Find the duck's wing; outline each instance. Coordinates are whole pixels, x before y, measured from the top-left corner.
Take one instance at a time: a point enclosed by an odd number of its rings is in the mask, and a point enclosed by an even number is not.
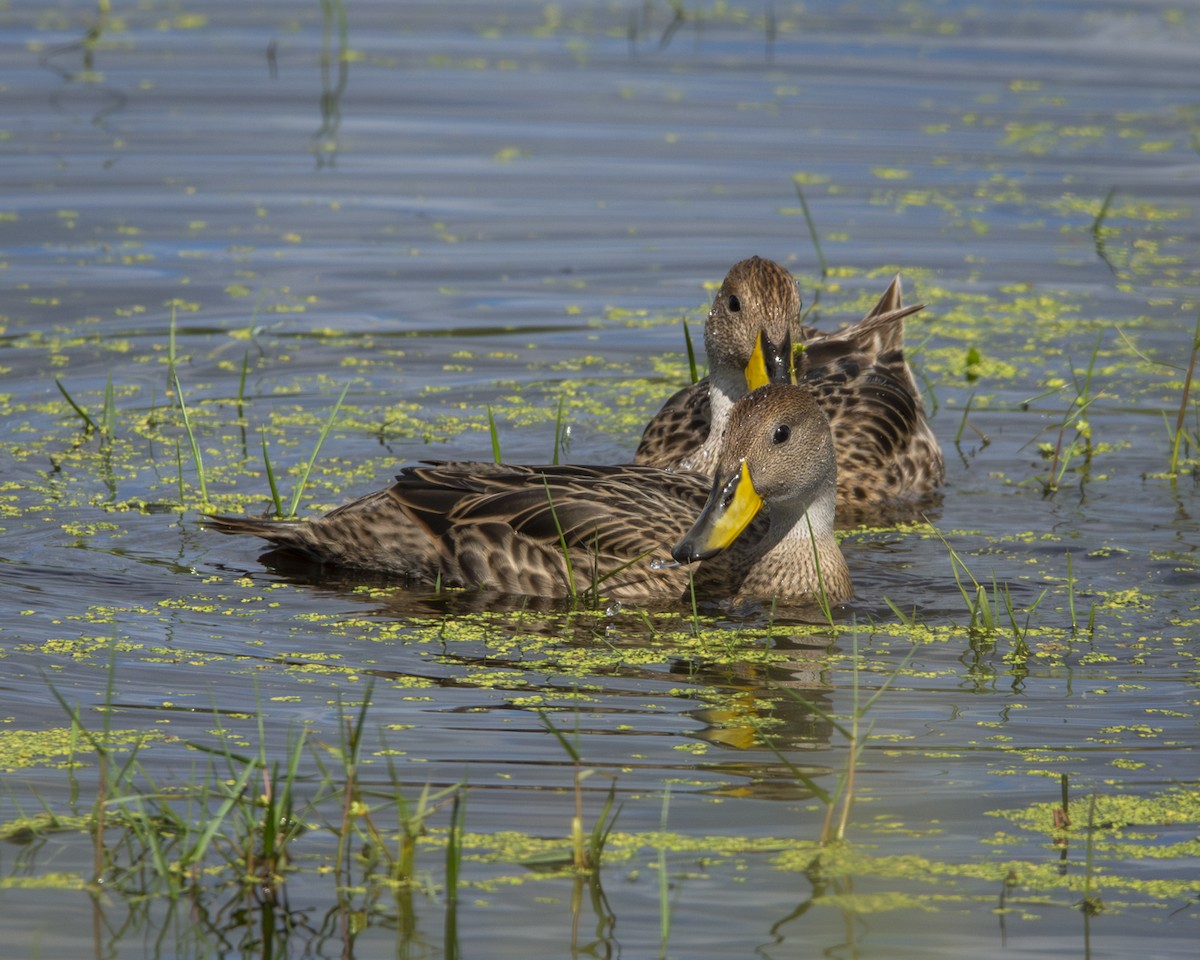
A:
[[[904,355],[904,319],[923,308],[923,304],[887,309],[899,296],[898,281],[894,281],[895,296],[891,288],[865,318],[839,331],[807,340],[797,358],[797,380],[812,389],[831,424],[837,453],[839,505],[880,503],[898,498],[924,496],[939,487],[945,475],[942,454],[926,418],[918,386]]]
[[[317,560],[449,587],[482,587],[512,593],[561,597],[588,592],[625,599],[680,596],[687,582],[687,570],[651,567],[653,559],[670,563],[670,548],[700,513],[711,485],[702,476],[638,466],[530,466],[472,462],[433,462],[403,469],[391,486],[348,503],[319,518],[304,521],[215,516],[204,519],[205,526],[226,534],[249,534]]]
[[[644,430],[641,440],[634,456],[634,463],[666,469],[675,469],[699,450],[707,440],[711,429],[711,414],[708,379],[704,378],[676,392],[651,419]]]
[[[708,481],[694,474],[673,474],[640,466],[596,467],[566,465],[493,470],[486,478],[452,464],[411,468],[400,475],[389,491],[407,515],[424,530],[437,547],[444,586],[482,586],[506,592],[564,596],[593,590],[598,594],[624,598],[679,595],[686,582],[686,571],[651,568],[652,560],[670,561],[669,547],[687,530],[707,498]]]

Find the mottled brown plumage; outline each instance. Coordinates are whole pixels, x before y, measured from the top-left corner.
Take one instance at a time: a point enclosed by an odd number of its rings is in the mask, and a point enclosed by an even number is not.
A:
[[[851,595],[849,575],[832,534],[836,473],[829,425],[806,389],[788,385],[761,389],[737,402],[718,461],[717,485],[703,475],[641,466],[517,466],[452,461],[406,468],[393,485],[306,522],[219,516],[205,519],[206,526],[226,534],[251,534],[315,560],[447,587],[485,588],[510,593],[564,597],[576,592],[627,600],[682,597],[688,590],[689,574],[694,574],[699,594],[711,598],[808,600],[818,593],[815,550],[827,596],[835,602]],[[705,511],[706,501],[741,470],[742,462],[763,505],[740,536],[697,564],[675,564],[671,551],[689,543],[698,514],[721,518],[726,508],[720,501]]]
[[[645,429],[634,461],[669,469],[706,469],[723,427],[722,411],[737,395],[739,369],[727,345],[748,341],[759,326],[779,339],[789,330],[796,341],[795,379],[812,390],[831,425],[837,455],[839,519],[857,519],[869,508],[898,500],[925,497],[938,489],[945,478],[942,454],[926,418],[918,387],[904,356],[904,318],[922,309],[922,305],[904,307],[898,275],[865,318],[831,334],[800,326],[800,299],[793,277],[778,263],[756,257],[734,264],[717,294],[706,325],[706,348],[709,352],[710,376],[672,396]]]
[[[789,342],[801,332],[799,324],[800,299],[794,280],[782,266],[766,258],[752,257],[733,265],[716,294],[705,325],[704,340],[709,366],[709,375],[672,396],[646,427],[633,462],[669,469],[686,469],[711,474],[734,401],[749,392],[747,369],[760,331],[773,345]],[[789,372],[786,367],[775,372],[774,382],[789,382]]]

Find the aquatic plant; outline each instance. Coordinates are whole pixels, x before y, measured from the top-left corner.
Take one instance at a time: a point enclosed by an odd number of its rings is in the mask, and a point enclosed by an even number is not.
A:
[[[811,520],[806,511],[805,520],[808,526],[809,540],[813,554],[813,559],[817,577],[817,586],[816,603],[823,617],[830,627],[834,627],[835,623],[831,601],[826,591],[819,552],[817,548],[817,542],[813,532]]]
[[[189,442],[193,460],[196,469],[202,505],[209,505],[206,478],[203,459],[192,424],[182,387],[176,372],[172,370],[171,377],[186,435]],[[181,493],[180,498],[182,503],[182,470],[179,479]]]
[[[690,382],[694,384],[700,379],[697,366],[696,355],[691,335],[687,322],[686,317],[682,317],[681,323],[684,336],[686,353],[688,361],[688,370]]]
[[[1091,225],[1090,229],[1096,253],[1115,275],[1118,271],[1109,256],[1106,245],[1106,240],[1110,229],[1103,226],[1117,189],[1113,187],[1107,193]]]
[[[1186,441],[1194,451],[1200,444],[1194,434],[1190,438],[1184,429],[1184,425],[1197,358],[1200,353],[1200,311],[1198,311],[1196,325],[1192,333],[1191,348],[1184,382],[1181,393],[1171,449],[1170,471],[1173,476],[1178,474],[1181,447]]]
[[[557,405],[554,428],[554,438],[552,454],[552,465],[559,465],[560,451],[565,453],[569,442],[570,428],[564,422],[564,407],[565,397],[560,394]]]
[[[444,890],[445,908],[443,949],[448,960],[456,960],[459,956],[457,910],[462,858],[463,822],[465,815],[465,796],[461,791],[454,794],[449,830],[446,843],[444,876],[445,880]]]
[[[176,312],[177,302],[173,300],[170,304],[168,331],[168,353],[167,357],[168,373],[168,383],[176,378],[176,362],[177,358],[176,351]]]
[[[341,789],[341,820],[335,830],[338,839],[336,869],[340,875],[348,877],[349,869],[349,848],[353,833],[353,827],[361,813],[365,811],[358,779],[359,762],[366,715],[373,691],[373,682],[368,682],[361,698],[357,715],[353,718],[347,718],[340,696],[338,700],[338,726],[339,740],[337,745],[321,742],[322,748],[339,762],[342,770]]]
[[[487,413],[488,428],[491,444],[492,453],[494,462],[498,464],[502,462],[502,456],[500,442],[497,428],[492,406],[488,404],[486,409]]]
[[[1078,581],[1074,574],[1072,556],[1071,552],[1067,550],[1066,555],[1067,572],[1066,579],[1067,589],[1068,609],[1072,635],[1078,631],[1078,620],[1075,599],[1075,588]],[[1089,611],[1087,629],[1089,634],[1094,636],[1095,628],[1096,605],[1093,601]]]
[[[961,453],[962,449],[961,445],[964,432],[968,427],[975,433],[981,442],[980,449],[986,448],[991,442],[989,437],[969,420],[969,416],[972,410],[972,405],[976,394],[973,390],[965,402],[963,412],[954,439],[955,446]]]
[[[176,897],[198,881],[198,869],[254,771],[250,764],[244,766],[239,777],[230,785],[206,780],[198,789],[201,793],[214,788],[225,791],[224,800],[206,815],[202,824],[180,812],[152,783],[137,760],[144,741],[136,740],[121,757],[115,744],[111,722],[115,697],[115,661],[110,658],[100,728],[92,731],[83,721],[79,705],[70,705],[54,685],[47,683],[51,694],[69,716],[72,731],[91,747],[97,758],[96,795],[89,822],[94,851],[92,884],[114,883],[120,889],[128,878],[149,867],[156,882],[168,896]],[[112,827],[121,830],[116,844],[110,846],[105,838]],[[138,776],[145,778],[153,788],[148,792],[138,787]],[[115,855],[123,848],[128,855],[121,867]]]
[[[667,867],[667,849],[665,843],[659,842],[657,854],[657,868],[659,915],[659,960],[665,960],[670,939],[671,929],[671,912],[669,875]],[[664,791],[660,817],[660,833],[665,837],[667,833],[667,824],[671,793],[669,785]]]
[[[538,709],[537,713],[544,726],[552,734],[571,760],[573,768],[573,779],[575,808],[571,823],[572,864],[575,870],[582,872],[594,872],[600,869],[606,844],[620,811],[612,809],[615,799],[616,779],[612,780],[602,808],[585,840],[583,805],[583,783],[597,771],[584,768],[578,741],[579,733],[577,725],[572,738],[568,738],[550,719],[545,710]]]
[[[243,352],[243,358],[239,375],[238,388],[236,396],[236,403],[239,420],[244,418],[245,414],[244,406],[245,404],[245,391],[250,369],[249,350]]]
[[[320,105],[322,120],[320,127],[312,136],[312,149],[318,169],[334,166],[340,145],[341,103],[348,81],[351,53],[348,42],[348,24],[344,0],[321,0],[323,22],[320,61],[321,87]],[[336,30],[336,47],[334,38]]]
[[[283,505],[279,489],[269,452],[269,446],[267,438],[266,427],[261,427],[261,445],[264,467],[273,504],[275,516],[283,517]]]
[[[320,452],[337,417],[350,386],[348,382],[343,388],[341,393],[322,429],[294,490],[287,517],[294,517],[306,487],[313,467]]]
[[[554,503],[548,480],[543,476],[543,482],[549,507],[561,550],[565,567],[566,583],[569,595],[573,602],[578,602],[578,595],[570,552]],[[593,595],[595,590],[595,584],[593,584]]]
[[[1184,377],[1173,427],[1169,423],[1169,410],[1162,411],[1170,448],[1169,463],[1169,474],[1173,479],[1177,477],[1184,448],[1189,448],[1194,452],[1200,448],[1200,436],[1194,431],[1190,432],[1185,428],[1197,358],[1200,354],[1200,312],[1198,310],[1196,324],[1192,331],[1190,348],[1186,368],[1180,368],[1169,361],[1158,360],[1143,353],[1122,330],[1118,329],[1118,334],[1128,349],[1140,360],[1166,369],[1182,369]]]
[[[409,800],[402,790],[391,790],[399,826],[396,855],[389,861],[389,874],[394,883],[415,886],[418,882],[416,867],[416,856],[419,839],[427,834],[429,818],[447,803],[453,802],[466,788],[465,782],[460,781],[434,791],[428,784],[424,786],[415,801]],[[379,850],[387,851],[382,834],[376,830],[369,817],[365,820],[370,826],[371,837],[378,843]],[[389,756],[388,769],[392,783],[400,783],[399,774]]]
[[[338,740],[336,744],[314,739],[314,746],[321,748],[318,760],[327,790],[339,799],[340,819],[334,831],[338,839],[335,869],[345,888],[350,888],[351,843],[360,839],[367,863],[382,862],[392,883],[405,887],[417,885],[416,856],[418,840],[427,833],[428,819],[448,802],[455,805],[449,840],[461,846],[461,810],[457,805],[466,785],[461,780],[435,791],[426,783],[415,801],[410,801],[399,788],[384,792],[397,816],[396,854],[391,853],[388,840],[375,821],[376,809],[367,802],[360,778],[361,753],[365,734],[367,713],[373,698],[374,679],[367,682],[355,715],[348,717],[340,697],[338,704]],[[336,761],[340,769],[337,776],[320,761],[321,754]],[[393,785],[400,782],[400,776],[390,756],[387,768]]]
[[[1025,616],[1024,624],[1018,624],[1018,613],[1014,606],[1009,585],[1005,583],[998,584],[993,577],[990,599],[988,587],[974,576],[961,556],[938,530],[934,533],[948,552],[955,582],[969,615],[967,630],[972,634],[992,639],[999,630],[1002,609],[1007,616],[1013,637],[1013,649],[1010,656],[1014,662],[1022,663],[1030,656],[1027,640],[1032,615],[1048,593],[1048,588],[1043,588],[1035,600],[1022,611]],[[963,581],[964,575],[970,582],[970,588]]]
[[[844,839],[855,799],[857,771],[863,750],[872,733],[874,722],[866,723],[869,712],[892,683],[904,670],[916,651],[914,646],[898,666],[881,683],[873,694],[863,702],[861,697],[860,678],[859,634],[856,628],[851,634],[852,644],[850,664],[851,682],[851,706],[848,723],[789,687],[786,693],[828,724],[845,739],[847,747],[846,759],[832,790],[827,790],[782,752],[767,735],[763,737],[765,745],[789,771],[826,809],[817,844],[822,848]]]
[[[83,421],[85,432],[89,434],[93,432],[99,433],[103,436],[110,436],[114,415],[112,409],[114,403],[111,379],[111,372],[107,380],[104,403],[99,424],[95,421],[83,407],[73,399],[60,379],[56,377],[55,382],[56,387],[78,417]]]
[[[1072,366],[1071,374],[1075,395],[1064,411],[1057,425],[1057,436],[1054,444],[1044,443],[1039,445],[1039,450],[1048,464],[1047,473],[1036,478],[1041,487],[1044,497],[1051,497],[1059,490],[1064,475],[1076,458],[1082,457],[1085,469],[1090,462],[1094,451],[1091,425],[1087,416],[1090,407],[1095,400],[1092,390],[1092,380],[1102,336],[1098,333],[1082,381]],[[1057,391],[1051,391],[1038,397],[1026,400],[1023,405],[1026,409],[1034,401]]]
[[[204,859],[209,845],[219,838],[229,865],[241,874],[244,883],[253,883],[262,894],[274,896],[285,881],[285,875],[291,864],[291,850],[295,841],[309,829],[302,818],[312,810],[307,803],[303,813],[298,811],[299,800],[297,786],[300,766],[307,740],[305,734],[288,737],[283,768],[268,758],[264,712],[260,703],[254,713],[258,736],[258,753],[253,758],[230,750],[230,740],[219,716],[215,717],[215,730],[220,742],[218,748],[193,742],[193,749],[221,757],[225,762],[227,777],[205,781],[205,793],[214,790],[223,793],[217,813],[202,829],[200,840],[186,860],[198,866]],[[246,792],[255,776],[262,779],[261,791],[251,798]]]
[[[793,184],[802,209],[803,214],[815,252],[817,257],[821,279],[826,280],[829,276],[829,268],[824,255],[817,229],[804,193],[799,177],[793,177]]]
[[[214,712],[213,729],[218,745],[191,741],[188,746],[210,758],[205,768],[194,772],[184,793],[157,785],[139,759],[147,737],[130,738],[113,730],[112,719],[117,713],[115,665],[110,661],[99,728],[86,725],[79,705],[71,705],[53,683],[48,689],[69,717],[72,732],[97,758],[96,792],[85,828],[93,840],[93,883],[119,893],[154,892],[167,897],[199,896],[214,875],[232,879],[261,898],[277,898],[295,861],[292,849],[315,827],[308,822],[328,801],[336,801],[340,820],[329,827],[337,840],[332,872],[342,889],[351,889],[352,841],[360,837],[368,854],[361,863],[382,862],[392,883],[409,886],[416,883],[415,850],[431,814],[452,799],[455,805],[447,851],[447,898],[452,903],[461,851],[463,807],[459,803],[463,786],[460,782],[435,791],[426,786],[415,803],[407,801],[400,790],[388,791],[386,803],[397,811],[399,825],[396,856],[390,856],[387,838],[374,822],[371,807],[365,802],[358,772],[371,686],[352,718],[339,706],[339,742],[329,744],[306,733],[289,734],[281,761],[270,759],[266,715],[260,703],[252,714],[259,738],[255,754],[240,753],[220,714]],[[311,751],[320,774],[304,798],[300,791],[302,762]],[[594,840],[597,860],[608,830]],[[337,771],[324,764],[323,757],[335,759]]]

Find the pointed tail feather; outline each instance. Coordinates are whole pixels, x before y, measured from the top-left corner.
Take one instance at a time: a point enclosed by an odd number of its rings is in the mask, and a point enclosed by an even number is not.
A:
[[[284,520],[223,515],[205,515],[200,522],[205,528],[227,535],[254,535],[281,546],[298,544],[302,542],[301,530],[305,525],[303,521],[295,520]]]

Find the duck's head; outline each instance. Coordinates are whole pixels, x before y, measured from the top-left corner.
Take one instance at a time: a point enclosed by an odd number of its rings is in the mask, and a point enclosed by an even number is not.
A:
[[[792,331],[798,328],[801,302],[794,278],[779,263],[760,257],[752,257],[735,264],[729,271],[715,297],[705,327],[705,343],[712,379],[723,392],[734,399],[768,383],[787,383],[791,381]]]
[[[705,560],[728,548],[764,508],[770,513],[772,528],[780,527],[784,533],[798,523],[811,523],[814,536],[832,532],[836,481],[836,458],[828,420],[806,388],[789,384],[760,387],[735,403],[723,443],[709,498],[693,528],[671,549],[674,560],[683,563]],[[804,514],[815,504],[821,505],[806,521]]]

